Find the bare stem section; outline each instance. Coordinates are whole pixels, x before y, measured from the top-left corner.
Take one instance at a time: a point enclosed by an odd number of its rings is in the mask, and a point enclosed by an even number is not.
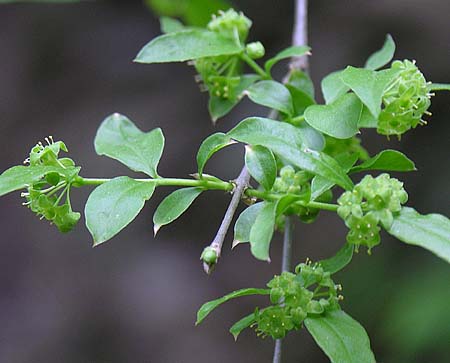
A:
[[[244,166],[241,171],[238,177],[235,181],[235,187],[232,193],[233,193],[232,198],[222,221],[218,231],[213,241],[211,242],[210,247],[215,253],[218,259],[221,253],[223,243],[227,232],[230,226],[239,203],[243,194],[248,186],[250,178],[250,175],[246,167]],[[213,263],[208,263],[204,260],[203,265],[204,269],[207,274],[211,273],[217,261]]]

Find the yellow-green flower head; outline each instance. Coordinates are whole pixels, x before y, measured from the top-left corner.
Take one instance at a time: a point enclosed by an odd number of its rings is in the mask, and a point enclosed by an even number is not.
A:
[[[378,127],[378,133],[385,135],[395,135],[400,136],[411,128],[415,128],[417,125],[426,123],[422,118],[424,114],[430,114],[427,110],[431,104],[430,99],[431,95],[428,90],[426,79],[417,67],[414,61],[404,60],[406,61],[397,61],[393,62],[391,68],[399,70],[399,74],[390,86],[386,90],[383,96],[383,109],[379,116]]]
[[[225,12],[220,11],[218,16],[213,15],[213,19],[208,23],[207,28],[212,31],[220,33],[228,37],[233,38],[237,35],[240,41],[244,42],[247,37],[250,28],[252,24],[251,20],[246,17],[242,12],[239,13],[232,9],[230,9]]]

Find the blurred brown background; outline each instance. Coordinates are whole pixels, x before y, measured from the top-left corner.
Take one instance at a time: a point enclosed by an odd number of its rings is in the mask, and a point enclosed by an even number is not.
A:
[[[217,229],[230,197],[218,192],[204,193],[181,219],[161,230],[155,240],[152,235],[151,213],[169,190],[160,188],[131,227],[106,244],[92,250],[91,239],[82,222],[72,234],[62,235],[22,206],[17,192],[0,199],[0,362],[11,363],[185,363],[272,362],[273,341],[257,339],[252,331],[245,331],[236,344],[226,329],[266,299],[245,298],[223,306],[199,327],[194,326],[196,309],[204,302],[238,288],[263,286],[280,267],[280,236],[272,243],[272,265],[253,260],[246,245],[230,252],[230,233],[221,262],[211,277],[204,275],[198,257]],[[203,138],[218,130],[228,130],[246,115],[264,115],[266,111],[245,101],[215,128],[209,122],[205,95],[198,92],[193,69],[182,64],[140,65],[130,62],[141,47],[160,32],[157,18],[139,1],[97,1],[62,5],[36,4],[0,5],[0,171],[23,161],[32,145],[49,134],[66,142],[74,159],[83,166],[82,175],[96,177],[130,174],[120,163],[95,155],[93,141],[99,123],[112,112],[124,113],[145,130],[162,126],[167,142],[159,170],[163,176],[185,177],[195,170],[195,153]],[[371,257],[362,251],[336,279],[344,284],[344,308],[367,328],[379,363],[450,363],[450,269],[444,262],[425,251],[399,243],[385,234],[381,246],[375,248]],[[427,78],[436,82],[450,82],[450,4],[449,0],[347,1],[316,0],[310,3],[310,44],[313,48],[311,75],[317,86],[324,75],[349,64],[361,66],[368,55],[382,45],[386,33],[392,33],[397,44],[397,59],[415,58]],[[410,195],[410,204],[423,213],[437,212],[449,215],[449,136],[450,94],[441,93],[434,98],[429,125],[407,133],[399,143],[366,131],[362,136],[372,154],[386,147],[400,149],[416,162],[419,172],[401,176]],[[234,1],[254,22],[251,39],[263,41],[270,55],[289,45],[294,1]],[[315,225],[297,225],[294,249],[296,262],[329,256],[343,244],[346,231],[340,219],[325,211]],[[285,362],[328,362],[306,331],[291,333],[285,342]],[[209,172],[230,180],[236,176],[242,165],[242,147],[236,146],[216,154],[207,167]],[[82,211],[89,189],[73,191],[75,210]],[[285,71],[285,64],[276,69],[280,77]]]

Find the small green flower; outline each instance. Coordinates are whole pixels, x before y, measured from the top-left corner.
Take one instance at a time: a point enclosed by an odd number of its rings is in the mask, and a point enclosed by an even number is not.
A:
[[[239,13],[232,9],[230,9],[225,12],[220,10],[218,16],[214,15],[212,20],[208,23],[207,27],[209,30],[217,32],[227,37],[232,38],[238,37],[241,42],[245,42],[248,35],[249,30],[252,24],[251,20],[245,16],[242,12]]]
[[[372,248],[380,243],[380,229],[377,224],[378,224],[378,220],[371,214],[368,214],[361,218],[353,217],[347,220],[347,225],[350,229],[347,236],[347,240],[348,242],[357,246],[362,245],[366,246],[369,250],[369,254]]]
[[[427,110],[431,104],[430,99],[431,95],[428,90],[426,79],[417,67],[414,61],[405,60],[404,62],[398,61],[393,62],[391,68],[396,69],[400,71],[397,77],[386,90],[383,96],[383,109],[379,116],[377,132],[384,135],[401,135],[410,129],[417,127],[417,125],[426,123],[422,118],[424,114],[430,114]]]

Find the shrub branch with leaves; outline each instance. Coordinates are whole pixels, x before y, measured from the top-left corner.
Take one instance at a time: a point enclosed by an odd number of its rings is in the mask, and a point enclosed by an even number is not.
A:
[[[408,196],[402,183],[385,172],[406,172],[415,170],[414,162],[398,151],[386,150],[370,157],[357,136],[364,128],[373,128],[382,135],[398,137],[426,122],[433,92],[450,89],[449,85],[428,82],[413,60],[392,61],[396,45],[389,34],[382,48],[370,56],[363,67],[350,67],[329,74],[320,83],[326,104],[317,104],[313,83],[306,72],[294,67],[282,83],[274,79],[270,69],[284,59],[310,56],[310,48],[304,45],[288,47],[260,65],[257,61],[266,54],[261,42],[246,42],[252,22],[243,14],[231,9],[214,16],[205,28],[185,26],[174,19],[164,18],[162,23],[165,34],[153,39],[139,53],[134,61],[143,63],[187,62],[195,68],[200,89],[209,93],[209,110],[213,123],[224,116],[245,97],[272,110],[268,118],[248,117],[226,133],[218,132],[206,138],[200,146],[197,156],[198,171],[189,178],[167,178],[159,175],[157,169],[164,147],[164,135],[159,127],[147,133],[140,130],[125,116],[116,113],[104,119],[95,138],[96,153],[118,160],[132,170],[146,175],[147,179],[135,179],[124,175],[111,179],[82,177],[75,161],[59,154],[68,151],[65,144],[50,137],[32,148],[25,165],[11,167],[0,175],[0,196],[23,189],[24,204],[40,217],[48,220],[64,233],[74,229],[81,215],[71,209],[71,189],[96,185],[85,206],[86,225],[96,245],[109,241],[136,217],[158,186],[176,186],[181,188],[164,198],[153,216],[154,233],[183,214],[201,193],[212,190],[232,193],[232,201],[215,239],[200,255],[208,274],[218,262],[223,242],[240,200],[249,205],[235,221],[233,247],[247,242],[254,258],[270,262],[269,250],[274,230],[284,230],[287,218],[296,218],[305,223],[315,222],[322,210],[338,214],[348,228],[347,241],[334,257],[314,263],[308,261],[297,266],[294,272],[284,272],[267,283],[267,289],[253,288],[239,290],[205,304],[198,311],[197,324],[224,302],[247,295],[268,295],[270,304],[259,307],[233,325],[230,330],[235,338],[246,328],[254,328],[258,336],[281,339],[290,331],[305,327],[332,362],[374,363],[375,359],[365,329],[339,308],[342,287],[333,281],[332,275],[346,266],[362,245],[370,251],[380,243],[381,228],[404,243],[421,246],[450,263],[450,220],[439,214],[422,215],[406,205]],[[236,181],[225,181],[203,172],[210,157],[235,142],[245,145],[245,167]],[[369,174],[375,171],[384,172],[376,177]],[[244,73],[247,68],[255,73]]]

